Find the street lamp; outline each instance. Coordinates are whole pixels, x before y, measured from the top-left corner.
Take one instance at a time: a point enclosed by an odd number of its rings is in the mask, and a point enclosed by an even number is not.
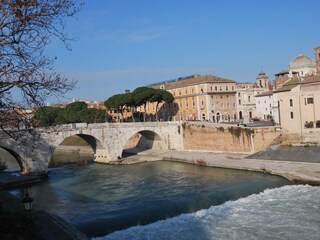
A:
[[[22,201],[24,208],[25,211],[31,211],[32,209],[32,205],[33,199],[29,196],[28,189],[28,188],[26,188],[26,194],[23,200]]]

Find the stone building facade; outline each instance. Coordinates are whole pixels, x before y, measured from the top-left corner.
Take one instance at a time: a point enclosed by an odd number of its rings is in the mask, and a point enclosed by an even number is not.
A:
[[[294,78],[287,82],[280,88],[274,91],[274,93],[277,97],[279,105],[280,119],[280,123],[286,133],[296,134],[302,137],[308,128],[309,129],[320,128],[320,75],[316,75],[314,76],[310,76]]]
[[[166,90],[173,94],[174,98],[174,102],[170,104],[162,104],[159,109],[159,119],[164,121],[171,120],[175,121],[184,120],[197,120],[217,122],[231,122],[237,120],[236,109],[236,82],[228,79],[210,75],[192,75],[192,76],[180,78],[151,85],[149,87]],[[154,115],[156,110],[155,104],[157,103],[147,103],[146,112]]]
[[[253,118],[257,117],[256,110],[256,105],[255,96],[264,92],[265,92],[269,91],[269,83],[268,78],[265,73],[261,70],[259,74],[256,79],[256,83],[241,83],[237,84],[237,91],[236,95],[237,107],[237,113],[239,117],[239,119],[245,123],[247,123]]]
[[[273,119],[276,124],[279,124],[279,116],[277,95],[272,92],[273,91],[269,91],[257,95],[255,96],[256,104],[256,114],[259,119],[265,120],[269,120]]]

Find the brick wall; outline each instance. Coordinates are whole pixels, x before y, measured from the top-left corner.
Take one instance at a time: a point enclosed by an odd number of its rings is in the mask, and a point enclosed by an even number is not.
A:
[[[241,128],[233,126],[231,130],[231,126],[211,126],[208,124],[194,123],[186,123],[183,125],[184,131],[184,148],[187,150],[203,150],[212,151],[235,152],[254,152],[259,151],[274,143],[279,140],[281,133],[277,128],[273,127],[252,129],[248,128]]]

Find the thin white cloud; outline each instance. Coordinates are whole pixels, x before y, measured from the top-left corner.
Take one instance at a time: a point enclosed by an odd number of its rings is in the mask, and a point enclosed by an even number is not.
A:
[[[106,32],[106,30],[104,29],[100,29],[97,33],[94,39],[98,41],[114,41],[129,42],[133,42],[138,43],[156,39],[169,35],[172,28],[173,27],[160,27],[156,28],[150,28],[138,30],[118,29],[111,32]]]
[[[131,33],[127,38],[127,40],[130,42],[142,42],[159,38],[169,34],[168,32],[163,31],[151,33],[145,33],[142,31],[138,31]]]
[[[213,72],[218,69],[212,68],[199,68],[183,66],[179,67],[155,68],[149,68],[141,67],[135,68],[119,69],[100,71],[68,72],[64,72],[66,76],[79,81],[84,82],[90,81],[91,82],[99,81],[103,80],[108,81],[112,81],[115,79],[122,79],[126,81],[131,81],[129,80],[139,78],[142,79],[150,79],[150,82],[146,84],[151,84],[153,80],[160,81],[170,80],[166,78],[171,78],[173,79],[177,77],[185,76],[195,74],[208,74]]]

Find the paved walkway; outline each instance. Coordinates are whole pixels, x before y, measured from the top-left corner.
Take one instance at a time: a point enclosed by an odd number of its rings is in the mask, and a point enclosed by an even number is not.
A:
[[[143,152],[138,153],[138,156],[132,156],[122,161],[122,164],[128,164],[146,161],[150,161],[162,159],[163,160],[170,160],[208,166],[255,171],[257,171],[282,176],[294,183],[301,184],[305,184],[320,185],[320,163],[310,162],[299,162],[287,161],[255,159],[247,159],[245,154],[229,153],[219,153],[199,151],[176,151],[148,150]]]
[[[286,161],[297,162],[307,162],[320,163],[320,147],[316,146],[289,146],[275,145],[267,148],[259,152],[253,154],[245,158],[253,159],[274,160]]]

